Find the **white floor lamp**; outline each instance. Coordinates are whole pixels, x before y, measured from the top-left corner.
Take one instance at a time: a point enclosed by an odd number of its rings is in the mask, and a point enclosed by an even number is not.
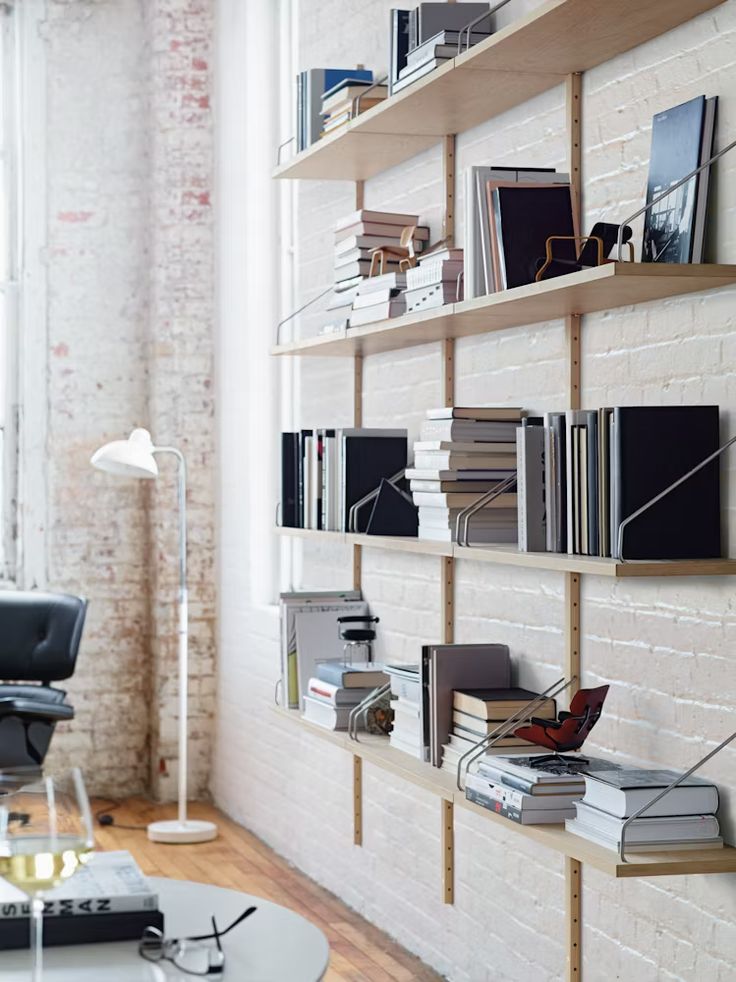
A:
[[[150,823],[147,830],[149,839],[160,842],[175,843],[191,843],[209,841],[217,836],[217,827],[213,822],[187,819],[187,722],[188,700],[188,625],[186,569],[186,467],[183,455],[176,447],[154,447],[149,431],[143,429],[134,429],[127,440],[112,441],[98,449],[91,458],[91,464],[98,469],[117,476],[141,479],[156,479],[159,472],[153,455],[166,453],[174,455],[178,462],[179,544],[178,654],[179,680],[179,740],[178,807],[178,820]]]

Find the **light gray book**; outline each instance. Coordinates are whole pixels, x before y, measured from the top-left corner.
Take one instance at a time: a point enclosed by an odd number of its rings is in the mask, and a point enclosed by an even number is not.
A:
[[[518,546],[520,552],[546,552],[546,522],[544,456],[545,430],[542,425],[525,425],[528,420],[524,420],[522,426],[516,429],[517,447],[517,498],[518,520]]]

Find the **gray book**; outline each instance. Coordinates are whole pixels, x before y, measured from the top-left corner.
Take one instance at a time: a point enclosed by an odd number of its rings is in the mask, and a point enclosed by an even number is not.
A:
[[[517,497],[518,519],[518,547],[520,552],[546,552],[545,466],[544,457],[545,431],[542,425],[531,425],[526,418],[516,431],[517,445]]]
[[[490,11],[490,3],[467,3],[423,2],[410,12],[409,25],[409,52],[444,30],[455,30],[460,31],[483,14]],[[480,33],[490,33],[492,29],[492,18],[489,12],[488,17],[473,25],[473,30]]]

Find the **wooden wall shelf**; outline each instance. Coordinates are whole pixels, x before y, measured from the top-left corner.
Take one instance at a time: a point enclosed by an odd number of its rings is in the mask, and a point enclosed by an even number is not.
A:
[[[558,320],[567,316],[585,314],[719,288],[736,283],[736,265],[658,264],[620,262],[608,264],[550,280],[518,287],[479,298],[399,317],[356,328],[283,344],[272,349],[275,355],[330,356],[368,355],[442,340],[480,335],[494,331]]]
[[[636,561],[624,563],[611,559],[562,553],[537,553],[521,552],[514,546],[509,545],[465,547],[415,538],[358,534],[278,527],[276,533],[283,536],[292,536],[326,544],[339,544],[436,556],[444,556],[473,561],[548,570],[563,573],[589,574],[614,578],[626,578],[736,575],[736,558],[669,561]]]
[[[378,106],[364,112],[340,132],[324,138],[276,169],[274,177],[364,181],[436,144],[445,135],[461,132],[492,118],[565,81],[566,76],[588,70],[719,5],[720,0],[551,0],[530,14],[518,20]]]
[[[567,857],[586,863],[615,878],[623,878],[736,872],[736,849],[730,846],[719,849],[707,849],[668,853],[632,854],[628,862],[622,863],[617,854],[565,830],[563,825],[541,826],[521,826],[469,801],[457,788],[453,775],[389,746],[388,739],[362,734],[358,743],[349,739],[346,733],[327,730],[302,719],[299,711],[273,707],[278,716],[378,767],[478,815],[487,820],[502,825],[508,832],[517,833]]]

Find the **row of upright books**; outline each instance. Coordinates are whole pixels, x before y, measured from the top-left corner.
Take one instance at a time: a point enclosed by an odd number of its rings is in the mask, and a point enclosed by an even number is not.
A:
[[[406,429],[350,428],[306,429],[281,434],[282,467],[281,524],[286,527],[333,531],[349,531],[350,509],[368,494],[378,488],[383,479],[388,479],[406,467],[408,442]],[[356,531],[364,531],[372,514],[369,507],[359,510]]]
[[[516,467],[516,433],[523,416],[523,409],[511,407],[448,407],[429,411],[420,428],[420,440],[414,443],[414,465],[407,472],[414,504],[418,507],[419,538],[448,542],[455,541],[457,520],[462,510],[475,503],[479,497],[514,475]],[[517,541],[517,494],[512,491],[499,495],[474,515],[472,525],[473,540],[480,543],[509,543]]]
[[[544,551],[621,558],[619,531],[625,520],[717,450],[719,443],[719,407],[703,405],[620,407],[548,413],[545,417],[527,417],[517,432],[518,459],[519,548],[523,551]],[[715,459],[624,527],[622,537],[624,557],[632,559],[678,559],[721,557],[720,496],[720,460]]]

